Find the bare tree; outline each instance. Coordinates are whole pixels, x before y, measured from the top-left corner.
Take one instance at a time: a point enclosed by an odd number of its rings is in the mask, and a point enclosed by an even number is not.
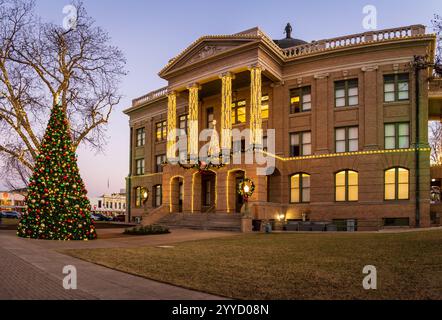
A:
[[[76,27],[66,31],[62,25],[42,22],[35,13],[35,1],[17,0],[0,0],[0,160],[3,165],[3,177],[13,183],[26,183],[35,161],[51,108],[59,97],[68,114],[71,133],[75,148],[84,143],[99,151],[106,142],[105,128],[113,108],[120,102],[121,96],[118,89],[121,80],[125,73],[125,59],[121,50],[111,44],[111,40],[107,32],[95,25],[94,21],[87,13],[81,2],[72,3],[77,10]]]
[[[429,143],[432,150],[431,151],[431,162],[438,165],[442,164],[442,125],[440,121],[431,121],[429,125]]]
[[[442,16],[435,14],[433,20],[431,21],[433,29],[437,37],[436,55],[435,64],[436,64],[435,68],[435,72],[440,75],[442,75]]]

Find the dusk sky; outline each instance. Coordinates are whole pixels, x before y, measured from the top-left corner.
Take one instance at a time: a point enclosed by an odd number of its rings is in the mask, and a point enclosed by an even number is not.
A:
[[[422,0],[342,1],[303,1],[294,0],[288,1],[243,1],[239,0],[203,1],[150,1],[130,0],[120,1],[98,0],[85,0],[84,4],[90,15],[95,19],[97,24],[109,32],[115,45],[119,46],[125,54],[129,73],[121,85],[121,91],[124,97],[120,105],[115,109],[108,128],[108,143],[103,154],[97,154],[83,147],[78,150],[81,173],[91,196],[97,196],[103,193],[116,192],[125,187],[125,178],[128,174],[129,150],[129,134],[128,117],[121,112],[130,106],[132,99],[166,85],[165,81],[159,78],[157,74],[167,62],[199,37],[206,34],[230,34],[258,26],[274,39],[284,38],[283,30],[287,22],[291,22],[293,29],[293,37],[309,41],[362,32],[363,7],[367,5],[375,5],[378,12],[378,29],[417,24],[429,25],[434,13],[442,14],[442,0]],[[61,9],[70,1],[51,0],[37,1],[38,12],[44,20],[62,23],[64,16]],[[111,189],[107,188],[109,178]]]

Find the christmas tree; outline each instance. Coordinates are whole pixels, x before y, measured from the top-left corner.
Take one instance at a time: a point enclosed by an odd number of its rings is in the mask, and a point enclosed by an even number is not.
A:
[[[17,233],[20,237],[28,238],[54,240],[91,240],[97,237],[93,220],[90,216],[90,205],[84,184],[80,176],[77,164],[77,157],[73,149],[66,113],[60,102],[54,107],[43,139],[40,146],[38,158],[35,165],[33,175],[30,180],[26,202],[28,207],[27,212],[20,221]]]

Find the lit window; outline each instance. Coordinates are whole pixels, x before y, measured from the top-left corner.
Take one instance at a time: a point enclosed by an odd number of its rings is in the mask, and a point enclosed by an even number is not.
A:
[[[136,137],[137,135],[136,146],[139,147],[144,146],[145,144],[145,129],[144,127],[136,130]]]
[[[243,123],[247,122],[246,121],[246,101],[244,100],[240,100],[242,101],[238,101],[232,104],[232,123],[233,125]]]
[[[290,112],[291,114],[303,112],[311,111],[311,87],[310,86],[291,90],[290,93]]]
[[[409,200],[409,170],[404,168],[393,168],[385,171],[385,200]]]
[[[335,174],[335,200],[338,202],[354,201],[358,201],[358,173],[354,171],[349,170],[345,170],[339,172]]]
[[[145,172],[145,162],[144,158],[142,159],[137,159],[136,162],[136,175],[143,175]]]
[[[261,118],[264,119],[268,119],[269,117],[269,97],[268,95],[264,95],[262,96],[261,107]]]
[[[306,203],[310,202],[310,175],[301,173],[291,176],[290,181],[290,191],[291,189],[290,198],[290,203]]]
[[[167,122],[165,121],[163,121],[156,124],[156,140],[158,141],[162,141],[167,139]]]
[[[141,207],[142,203],[142,188],[140,187],[136,187],[135,190],[135,206],[137,207]]]
[[[359,104],[358,91],[358,79],[353,79],[355,80],[351,80],[339,81],[335,82],[335,107],[341,107],[356,106]]]
[[[409,123],[391,123],[389,124],[385,124],[384,130],[385,142],[385,149],[389,150],[392,149],[406,149],[410,147],[410,134]]]
[[[397,74],[393,75],[384,75],[384,101],[387,102],[403,101],[409,99],[409,74]]]
[[[311,155],[312,150],[311,141],[311,132],[301,132],[299,133],[294,133],[290,134],[290,156],[293,157]]]
[[[337,153],[346,152],[354,152],[358,151],[359,147],[358,132],[358,127],[347,127],[345,128],[339,128],[335,130],[335,147]]]

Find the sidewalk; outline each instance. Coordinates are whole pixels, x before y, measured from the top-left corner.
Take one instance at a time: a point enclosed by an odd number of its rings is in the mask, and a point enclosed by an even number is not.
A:
[[[120,247],[155,246],[196,239],[219,237],[229,235],[229,233],[185,230],[175,230],[171,235],[134,238],[105,239],[87,242],[58,242],[23,239],[16,237],[15,232],[7,231],[0,232],[0,299],[95,299],[154,300],[214,300],[223,298],[207,294],[153,281],[103,267],[68,256],[54,251],[59,249],[76,248]],[[76,267],[78,279],[78,290],[65,290],[62,285],[62,281],[65,276],[62,272],[65,265],[72,265]]]

